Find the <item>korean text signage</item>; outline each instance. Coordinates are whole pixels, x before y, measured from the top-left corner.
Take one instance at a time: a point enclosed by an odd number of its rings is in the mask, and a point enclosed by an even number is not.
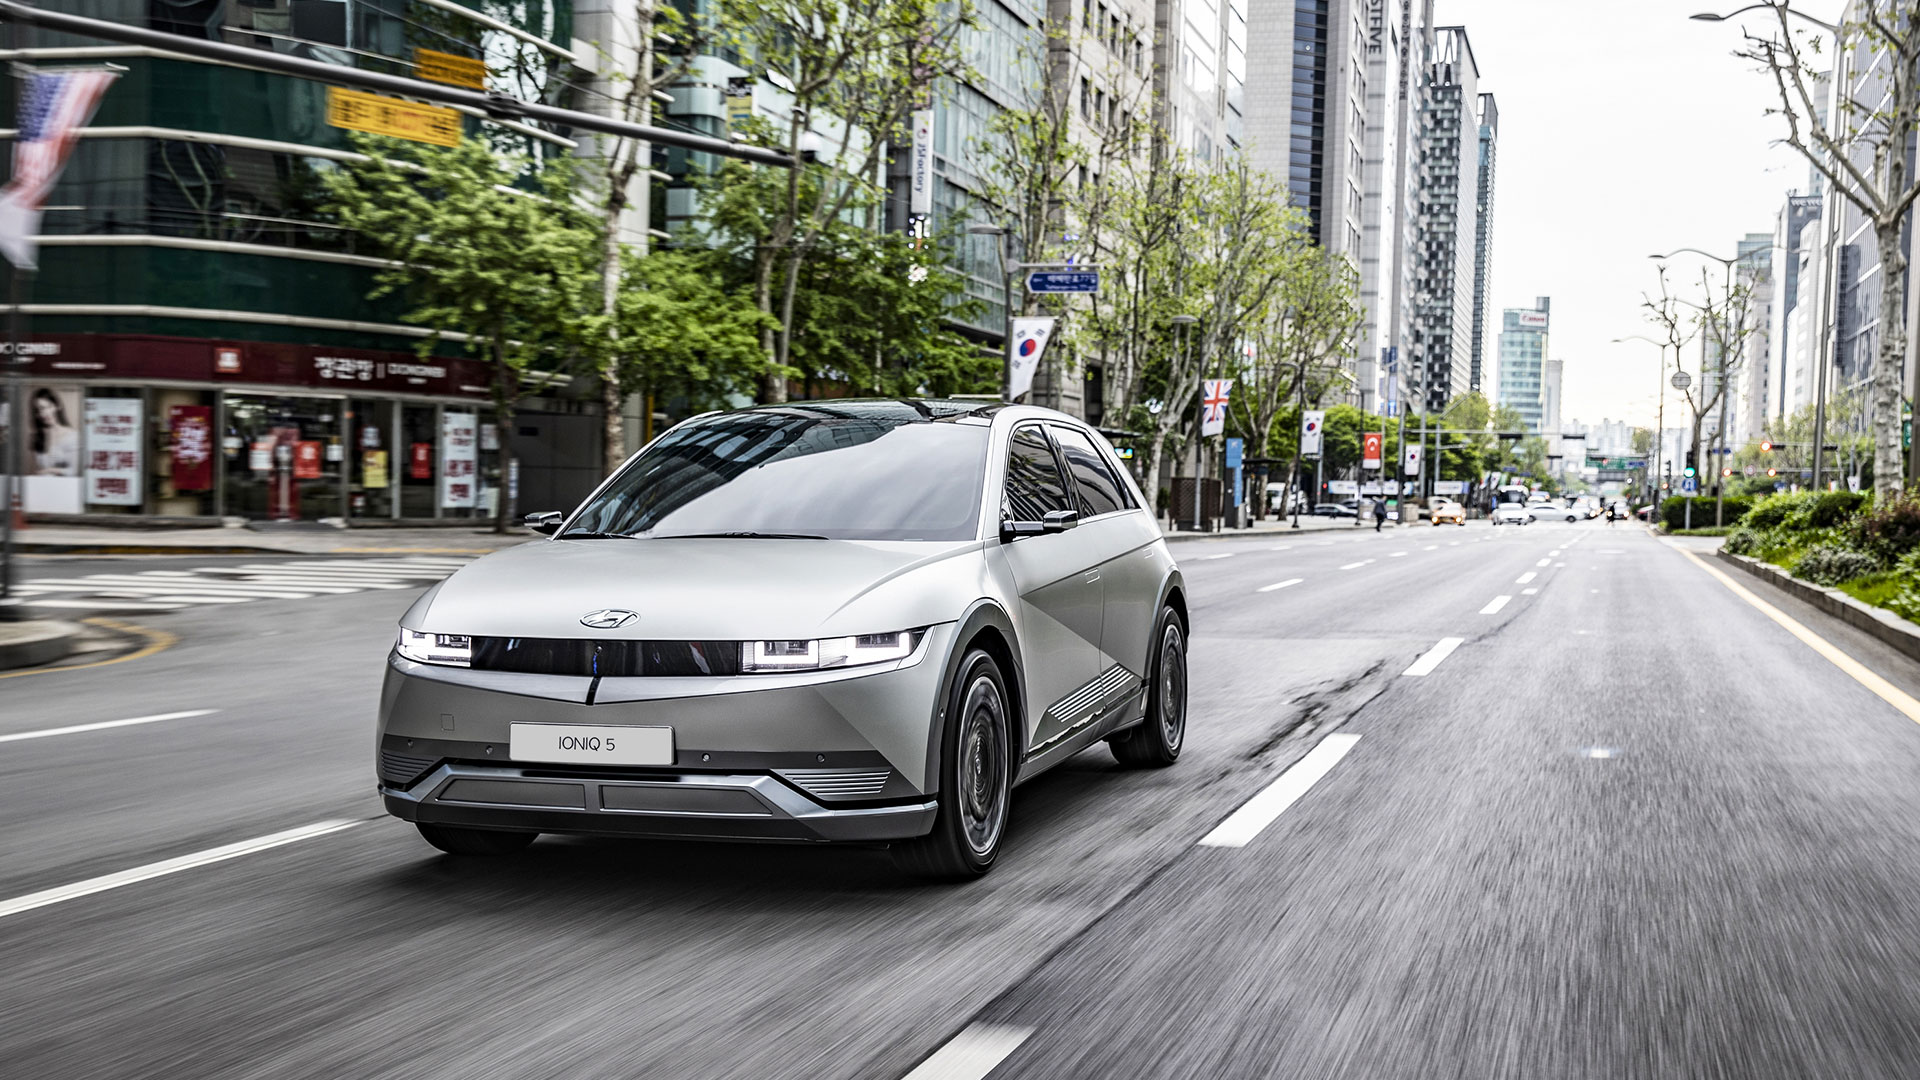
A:
[[[212,410],[210,406],[192,405],[172,405],[168,411],[168,427],[172,449],[171,480],[176,490],[182,492],[208,491],[212,486]]]
[[[471,508],[477,505],[476,487],[478,450],[477,414],[449,411],[442,412],[440,504],[443,508]]]
[[[1099,271],[1046,271],[1029,273],[1026,284],[1030,293],[1098,293],[1099,281]]]
[[[487,68],[483,61],[466,57],[416,47],[414,54],[415,73],[422,79],[480,90],[486,89]]]
[[[327,123],[332,126],[373,134],[384,135],[448,147],[458,147],[463,131],[461,114],[453,109],[426,105],[364,92],[329,87],[327,99]]]
[[[912,115],[912,129],[910,187],[910,213],[925,216],[931,213],[934,182],[933,171],[933,128],[934,114],[931,109],[915,111]]]
[[[323,475],[323,443],[317,440],[298,440],[293,443],[292,475],[296,479],[320,479]]]
[[[1363,433],[1362,462],[1362,468],[1377,469],[1382,466],[1383,442],[1383,434],[1376,432]]]
[[[1321,455],[1324,423],[1324,410],[1308,410],[1303,413],[1303,418],[1300,445],[1300,452],[1303,457],[1317,457]]]
[[[86,466],[84,477],[85,500],[88,504],[138,506],[142,503],[142,463],[141,458],[143,402],[136,398],[90,398],[85,401]]]

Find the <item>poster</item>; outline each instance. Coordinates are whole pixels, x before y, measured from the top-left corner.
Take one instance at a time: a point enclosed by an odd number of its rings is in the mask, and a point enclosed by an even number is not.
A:
[[[27,451],[28,475],[56,477],[77,477],[81,475],[82,443],[79,425],[81,418],[81,390],[77,387],[40,387],[33,388],[28,397],[28,444]]]
[[[293,464],[293,478],[301,480],[321,479],[323,473],[322,466],[323,444],[316,440],[299,440],[294,443]]]
[[[168,427],[172,449],[171,477],[174,488],[181,492],[208,491],[213,485],[212,409],[208,406],[192,405],[171,405],[168,411]]]
[[[384,450],[368,450],[363,455],[363,468],[362,487],[369,489],[386,489],[389,485],[389,471],[388,452]]]
[[[273,444],[271,440],[259,440],[251,443],[249,447],[249,469],[255,472],[266,472],[271,468]]]
[[[424,442],[415,442],[410,444],[410,461],[409,478],[413,480],[429,480],[433,479],[432,466],[432,444]]]
[[[142,504],[142,463],[141,456],[143,401],[137,398],[88,398],[85,403],[86,459],[84,501],[89,504],[137,506]]]
[[[478,447],[477,416],[473,413],[449,411],[442,412],[441,438],[440,503],[442,508],[473,508],[476,504],[476,480]]]
[[[375,424],[367,424],[362,427],[360,444],[363,449],[379,449],[382,445],[381,429]]]

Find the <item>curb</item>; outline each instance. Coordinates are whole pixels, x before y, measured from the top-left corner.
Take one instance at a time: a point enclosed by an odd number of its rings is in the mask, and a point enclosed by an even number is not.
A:
[[[84,628],[74,622],[32,621],[22,623],[0,624],[0,670],[33,667],[64,658],[72,652],[74,644]]]
[[[1853,627],[1861,630],[1912,659],[1920,660],[1920,628],[1892,613],[1866,604],[1838,589],[1830,589],[1797,579],[1785,570],[1751,557],[1735,555],[1718,548],[1713,554],[1721,561],[1738,567]]]

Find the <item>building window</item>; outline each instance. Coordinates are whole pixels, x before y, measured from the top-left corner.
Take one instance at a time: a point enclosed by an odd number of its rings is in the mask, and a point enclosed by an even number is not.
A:
[[[1081,81],[1080,112],[1083,119],[1091,120],[1092,98],[1093,91],[1090,80],[1083,77]]]

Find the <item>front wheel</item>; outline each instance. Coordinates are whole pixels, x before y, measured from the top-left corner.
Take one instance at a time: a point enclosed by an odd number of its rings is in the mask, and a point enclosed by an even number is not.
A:
[[[524,850],[537,837],[538,833],[481,829],[426,823],[416,823],[420,833],[427,842],[444,852],[455,855],[488,856],[508,855]]]
[[[1011,721],[1004,680],[995,661],[985,651],[968,652],[950,694],[943,737],[936,816],[932,831],[926,836],[893,844],[890,850],[897,867],[918,876],[946,880],[967,880],[981,876],[992,868],[1010,811],[1010,794],[1012,778]]]
[[[1149,677],[1147,712],[1144,722],[1108,740],[1113,754],[1121,764],[1136,768],[1163,768],[1177,761],[1183,745],[1187,708],[1187,671],[1184,630],[1178,615],[1170,608],[1163,608],[1157,625],[1156,644]]]

